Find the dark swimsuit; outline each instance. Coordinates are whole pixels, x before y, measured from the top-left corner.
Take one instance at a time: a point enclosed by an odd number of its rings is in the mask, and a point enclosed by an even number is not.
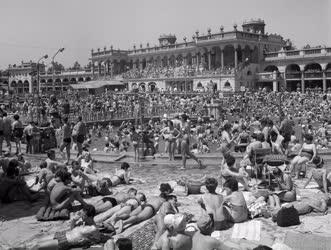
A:
[[[112,207],[114,207],[118,205],[118,203],[116,199],[112,197],[104,197],[103,196],[102,201],[105,202],[109,201],[112,205]]]
[[[152,216],[156,215],[156,211],[154,207],[150,204],[146,203],[148,204],[145,204],[141,205],[143,211],[146,207],[150,207],[152,210]]]
[[[313,150],[311,149],[302,149],[301,154],[301,156],[304,156],[309,158],[310,160],[313,156]]]

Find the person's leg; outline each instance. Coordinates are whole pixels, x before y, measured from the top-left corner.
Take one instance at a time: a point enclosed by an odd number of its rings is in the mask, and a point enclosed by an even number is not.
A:
[[[110,224],[115,225],[118,220],[122,220],[127,219],[130,217],[131,210],[131,206],[125,206],[118,211],[119,212],[114,213],[112,217],[105,221],[107,223],[109,222]]]
[[[5,138],[7,145],[9,153],[11,153],[11,146],[10,135],[7,135]]]
[[[113,215],[113,214],[121,209],[121,207],[122,206],[118,205],[114,207],[113,207],[106,211],[102,213],[97,215],[94,217],[94,221],[97,223],[101,223],[105,221]]]
[[[289,169],[292,175],[295,174],[296,166],[297,165],[299,160],[300,160],[301,156],[295,156],[291,162],[290,165]]]
[[[153,215],[153,209],[150,207],[145,207],[139,214],[132,216],[126,220],[123,221],[123,227],[127,225],[136,224],[146,220],[152,217]]]
[[[200,168],[202,165],[201,159],[200,161],[193,153],[191,153],[187,148],[186,154],[191,158],[196,161],[199,165]]]
[[[134,216],[139,214],[143,209],[142,210],[142,206],[138,206],[137,208],[133,210],[130,214],[130,216]]]
[[[303,165],[307,163],[309,160],[308,158],[304,157],[300,157],[300,158],[297,163],[297,171],[296,169],[297,173],[297,178],[299,178],[300,171],[302,171]]]
[[[45,237],[38,242],[37,245],[32,248],[32,249],[45,250],[57,250],[59,246],[58,244],[58,240],[56,239],[54,239],[54,235],[50,235]]]
[[[3,141],[3,137],[4,136],[0,135],[0,157],[2,154],[2,147]]]
[[[77,144],[78,156],[82,154],[82,143],[77,142]]]
[[[72,144],[68,143],[67,142],[66,147],[67,159],[67,163],[69,163],[70,159],[70,149],[71,145]]]

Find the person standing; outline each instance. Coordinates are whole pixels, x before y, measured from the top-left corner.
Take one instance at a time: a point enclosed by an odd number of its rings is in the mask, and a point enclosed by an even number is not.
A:
[[[16,146],[16,154],[22,153],[21,152],[21,140],[23,136],[23,132],[24,128],[22,122],[18,119],[20,118],[19,115],[15,114],[14,117],[14,121],[12,125],[12,130],[14,138],[14,139]]]
[[[78,156],[82,154],[83,143],[84,143],[86,135],[87,130],[86,129],[85,123],[83,123],[82,118],[81,116],[78,117],[78,121],[77,123],[74,127],[72,135],[77,137],[77,144],[78,152]]]
[[[64,118],[63,133],[63,140],[60,147],[60,152],[62,156],[64,148],[66,149],[67,157],[67,163],[68,165],[70,160],[70,156],[71,138],[72,134],[71,127],[68,121],[68,117],[66,117]]]
[[[11,143],[12,127],[12,123],[10,118],[8,117],[6,112],[4,112],[3,115],[3,132],[4,140],[6,141],[8,149],[8,152],[11,153]]]

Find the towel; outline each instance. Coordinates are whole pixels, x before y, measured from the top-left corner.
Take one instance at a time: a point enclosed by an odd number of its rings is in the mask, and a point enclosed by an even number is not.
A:
[[[232,234],[232,238],[237,239],[246,239],[250,241],[260,241],[261,235],[261,221],[249,221],[247,222],[234,224],[234,226]]]

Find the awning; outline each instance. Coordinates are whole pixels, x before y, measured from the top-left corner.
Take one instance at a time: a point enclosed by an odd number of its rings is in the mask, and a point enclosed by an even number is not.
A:
[[[74,89],[95,89],[107,86],[122,86],[125,84],[121,81],[117,80],[110,80],[108,81],[91,81],[82,83],[74,84],[70,84],[70,86]]]

